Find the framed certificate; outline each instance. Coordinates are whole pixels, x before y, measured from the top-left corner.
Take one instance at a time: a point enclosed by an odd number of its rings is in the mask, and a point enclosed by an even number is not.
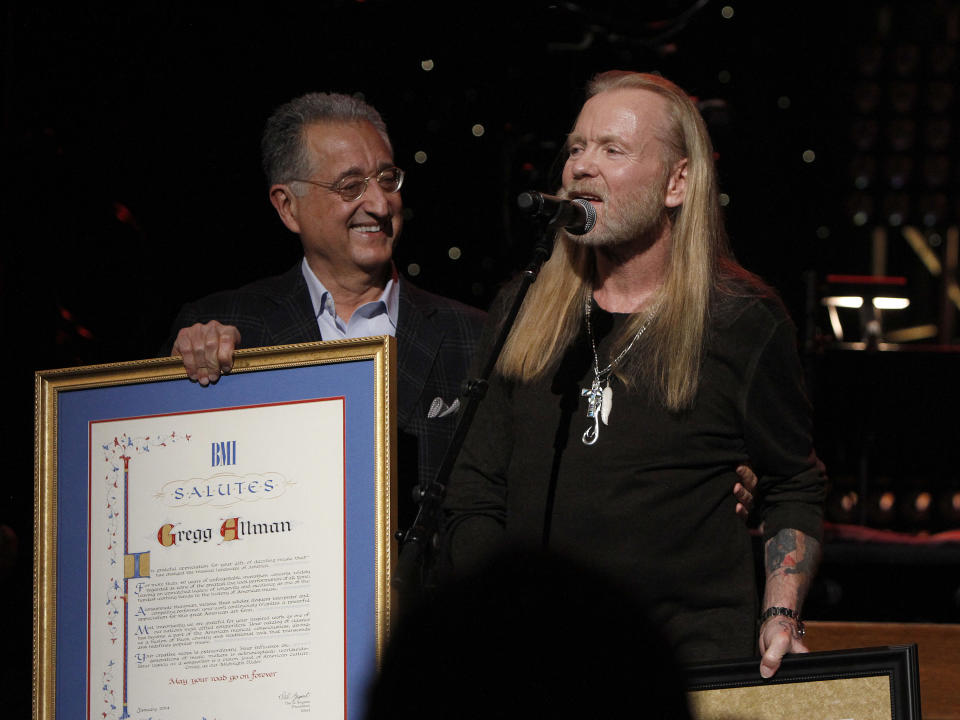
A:
[[[735,717],[756,720],[787,720],[793,718],[856,718],[864,720],[920,720],[920,705],[917,645],[905,645],[788,655],[773,678],[765,680],[759,675],[759,658],[743,661],[731,661],[688,668],[688,693],[692,716],[697,720],[718,720]]]
[[[285,718],[359,718],[389,630],[395,518],[395,408],[390,398],[396,379],[394,338],[382,337],[237,351],[233,372],[206,388],[187,380],[179,357],[41,372],[36,374],[36,428],[34,717],[46,720]]]

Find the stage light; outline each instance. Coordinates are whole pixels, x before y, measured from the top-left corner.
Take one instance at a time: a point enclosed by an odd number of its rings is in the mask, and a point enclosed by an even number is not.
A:
[[[896,506],[897,498],[895,493],[891,490],[875,490],[868,495],[866,510],[867,510],[867,522],[871,527],[882,528],[888,527],[893,524],[896,518]]]
[[[729,205],[730,201],[730,196],[725,193],[720,193],[719,198],[719,202],[721,206],[725,207]]]
[[[780,96],[777,101],[777,105],[779,109],[784,110],[791,108],[791,99],[787,96]]]
[[[938,334],[938,326],[931,324],[919,325],[886,332],[887,341],[893,343],[901,343],[914,342],[936,338]]]
[[[910,306],[910,301],[908,298],[900,297],[875,297],[871,299],[873,307],[880,310],[898,310],[905,309]]]
[[[848,212],[854,224],[858,226],[863,226],[869,221],[874,212],[874,200],[872,196],[863,192],[857,192],[850,196],[848,203]]]
[[[916,529],[924,529],[929,528],[933,514],[933,498],[930,492],[923,490],[917,490],[904,495],[901,501],[900,514],[904,522],[908,527]]]
[[[846,491],[836,490],[830,493],[826,502],[825,510],[827,519],[832,522],[849,524],[858,522],[859,504],[859,498],[857,492],[850,490]]]
[[[843,495],[840,501],[841,508],[846,512],[851,512],[857,508],[859,498],[857,493],[851,491]]]
[[[864,301],[862,296],[828,296],[821,299],[822,305],[829,306],[858,309],[862,307]]]
[[[809,164],[814,162],[816,158],[816,154],[813,150],[807,149],[802,154],[802,158],[803,162]]]
[[[909,156],[903,155],[895,155],[887,158],[884,167],[884,174],[888,184],[892,188],[898,190],[902,188],[910,181],[913,171],[913,160]]]
[[[731,81],[732,77],[731,73],[727,70],[721,70],[718,74],[718,81],[723,84],[727,84]]]
[[[421,271],[419,264],[415,263],[410,263],[407,267],[407,272],[409,276],[414,277],[418,276]]]
[[[844,342],[844,335],[843,326],[841,322],[835,305],[828,305],[828,318],[831,325],[831,330],[835,339],[839,342]]]
[[[477,123],[472,126],[471,130],[472,134],[476,137],[480,137],[484,135],[485,129],[482,124]]]
[[[820,302],[827,309],[827,316],[835,339],[839,342],[845,342],[844,318],[852,334],[855,327],[855,339],[868,345],[883,339],[883,312],[901,310],[910,306],[910,299],[905,295],[906,279],[902,277],[847,275],[832,274],[827,276]],[[859,311],[841,316],[840,308]]]
[[[942,265],[937,254],[932,251],[926,238],[915,227],[907,226],[902,231],[902,235],[931,275],[938,277],[942,272]]]
[[[939,494],[937,505],[938,513],[940,517],[947,526],[953,528],[960,528],[960,490],[953,488],[944,491]]]
[[[946,196],[942,193],[938,193],[931,195],[922,195],[919,202],[919,211],[924,225],[932,228],[944,221],[948,210],[948,202]],[[928,242],[935,247],[942,242],[942,238],[935,233],[928,238]]]
[[[859,190],[863,190],[872,185],[876,174],[876,161],[874,157],[870,155],[859,155],[851,162],[850,169],[850,173],[853,178],[853,184]]]
[[[427,59],[422,61],[421,62],[421,67],[423,71],[428,72],[432,71],[436,65],[432,59]]]
[[[414,156],[415,162],[419,164],[423,164],[427,161],[428,157],[426,152],[422,151],[417,151]]]
[[[879,495],[876,501],[877,508],[884,513],[888,513],[894,508],[896,497],[894,493],[890,491],[885,491]]]
[[[734,8],[729,5],[725,5],[721,10],[721,14],[724,19],[732,19],[734,16]]]
[[[457,260],[460,259],[462,253],[460,247],[453,246],[449,248],[447,253],[449,258],[453,260]]]
[[[883,214],[886,218],[889,225],[896,227],[902,225],[908,217],[910,208],[910,196],[905,193],[889,193],[884,197],[883,206]]]

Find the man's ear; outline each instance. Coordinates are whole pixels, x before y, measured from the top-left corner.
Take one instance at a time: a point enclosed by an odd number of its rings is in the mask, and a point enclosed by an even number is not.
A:
[[[665,207],[672,208],[682,205],[685,199],[687,184],[687,172],[688,162],[687,158],[683,158],[674,165],[668,180],[666,193],[664,201]]]
[[[298,219],[299,215],[299,199],[293,192],[289,185],[281,184],[275,184],[270,187],[269,194],[271,203],[274,207],[285,226],[291,231],[297,234],[301,233]]]

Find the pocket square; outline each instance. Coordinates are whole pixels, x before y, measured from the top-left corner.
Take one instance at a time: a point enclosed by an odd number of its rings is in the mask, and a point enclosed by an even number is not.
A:
[[[452,404],[448,405],[438,396],[433,399],[427,414],[427,419],[440,418],[456,413],[460,406],[460,402],[459,398],[455,399]]]

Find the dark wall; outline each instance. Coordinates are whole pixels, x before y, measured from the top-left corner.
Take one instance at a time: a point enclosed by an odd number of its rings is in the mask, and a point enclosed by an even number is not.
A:
[[[421,265],[420,284],[483,306],[507,272],[523,262],[530,232],[513,214],[513,199],[523,188],[551,189],[550,170],[579,105],[585,81],[596,71],[617,67],[660,70],[703,100],[715,136],[735,247],[745,263],[794,296],[800,272],[816,260],[815,228],[833,221],[820,199],[828,176],[821,166],[808,167],[799,159],[804,149],[829,143],[822,110],[833,106],[843,23],[810,13],[793,17],[745,6],[725,21],[719,3],[709,3],[689,17],[661,24],[651,21],[692,9],[693,3],[657,3],[627,12],[616,3],[590,3],[590,13],[567,3],[457,4],[416,5],[370,1],[313,3],[309,9],[171,10],[161,3],[118,9],[15,7],[8,10],[5,102],[8,220],[3,260],[7,281],[35,310],[34,322],[43,342],[51,324],[75,331],[60,309],[92,334],[62,340],[51,358],[55,363],[134,358],[153,350],[181,301],[286,268],[297,255],[297,242],[280,227],[267,201],[259,168],[258,142],[263,120],[277,104],[308,90],[360,91],[382,111],[395,139],[398,163],[411,173],[403,197],[411,215],[399,253],[401,263]],[[464,252],[456,262],[446,256],[454,244]],[[777,108],[781,95],[791,99],[788,111]],[[428,162],[415,163],[415,152],[426,151]],[[480,138],[470,132],[477,122],[486,130]],[[426,59],[435,61],[431,72],[420,69]],[[811,42],[824,52],[804,52]]]

